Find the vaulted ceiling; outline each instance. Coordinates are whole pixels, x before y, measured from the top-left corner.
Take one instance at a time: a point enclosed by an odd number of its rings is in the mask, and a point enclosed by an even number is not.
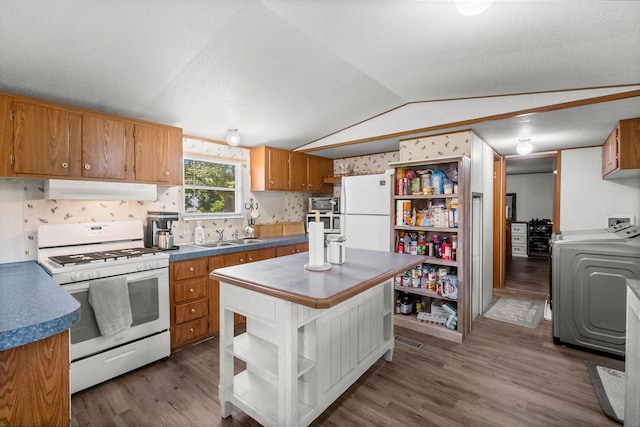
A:
[[[184,133],[223,141],[227,128],[238,128],[245,146],[266,145],[310,151],[335,158],[397,149],[399,139],[460,129],[473,129],[500,154],[512,154],[518,139],[531,139],[535,151],[601,144],[618,119],[640,116],[640,1],[495,1],[485,12],[471,17],[460,14],[452,1],[364,0],[55,0],[4,0],[0,2],[0,90],[183,127]]]

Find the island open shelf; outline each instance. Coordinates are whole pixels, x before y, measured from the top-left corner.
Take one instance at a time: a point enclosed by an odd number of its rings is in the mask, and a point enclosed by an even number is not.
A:
[[[220,282],[220,374],[219,395],[223,418],[229,417],[234,405],[265,426],[307,426],[382,356],[390,363],[394,346],[393,320],[395,303],[394,296],[394,276],[422,262],[424,257],[348,248],[346,252],[346,262],[323,272],[311,272],[303,269],[309,255],[304,253],[214,270],[210,276]],[[246,316],[246,332],[234,337],[234,313]],[[245,362],[245,370],[234,375],[234,359]]]

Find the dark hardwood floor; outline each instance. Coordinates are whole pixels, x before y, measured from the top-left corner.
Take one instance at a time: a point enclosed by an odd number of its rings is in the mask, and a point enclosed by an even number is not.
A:
[[[520,292],[523,296],[530,292],[531,299],[547,299],[549,292],[549,280],[550,262],[548,257],[544,256],[531,256],[529,257],[514,257],[506,263],[505,274],[505,287],[507,292],[515,291]]]
[[[617,424],[605,417],[598,403],[587,372],[585,360],[602,361],[623,370],[623,361],[552,344],[551,322],[542,320],[536,329],[520,327],[478,316],[468,337],[462,345],[396,328],[395,333],[425,344],[419,350],[397,342],[392,364],[380,360],[369,370],[311,425],[318,426],[612,426]],[[158,362],[72,396],[72,426],[258,426],[254,420],[235,409],[229,419],[221,419],[217,395],[219,346],[215,338],[175,353],[167,360]],[[546,299],[548,285],[543,265],[533,260],[522,259],[512,264],[507,286],[501,293],[525,297],[539,294],[539,299]]]

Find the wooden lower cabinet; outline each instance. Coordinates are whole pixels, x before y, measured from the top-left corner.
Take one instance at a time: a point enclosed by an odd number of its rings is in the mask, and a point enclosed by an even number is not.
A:
[[[306,243],[301,243],[282,246],[276,248],[276,257],[278,257],[295,254],[295,253],[308,252],[309,248],[308,243],[304,242]]]
[[[172,350],[203,340],[209,336],[209,312],[208,271],[207,257],[189,260],[173,262],[170,269],[170,312],[171,348]]]
[[[69,332],[65,331],[47,338],[0,352],[0,371],[2,375],[0,382],[0,425],[19,426],[70,426],[69,347]]]
[[[216,269],[251,262],[274,258],[278,248],[273,247],[193,259],[172,262],[170,269],[170,306],[171,350],[173,351],[217,335],[219,331],[219,282],[210,278],[209,273]],[[237,315],[234,320],[236,325],[244,324],[246,320],[243,316]],[[281,248],[299,246],[303,248],[305,244],[283,246]]]

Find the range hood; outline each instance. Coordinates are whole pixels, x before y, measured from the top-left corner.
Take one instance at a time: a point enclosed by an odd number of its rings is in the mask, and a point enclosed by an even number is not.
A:
[[[44,181],[44,191],[46,199],[66,200],[122,200],[153,201],[157,201],[157,186],[153,184],[125,183],[92,181],[67,180],[50,179]]]

